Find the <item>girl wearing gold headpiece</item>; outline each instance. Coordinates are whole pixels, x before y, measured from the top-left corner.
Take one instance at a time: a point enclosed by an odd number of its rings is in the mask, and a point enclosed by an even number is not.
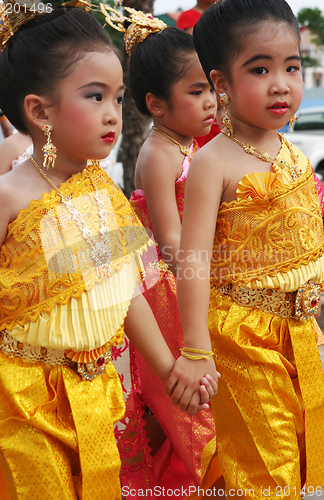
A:
[[[217,367],[222,375],[217,396],[212,401],[217,434],[218,458],[223,472],[227,498],[252,497],[256,499],[296,498],[324,487],[324,376],[316,343],[317,337],[312,319],[317,309],[324,280],[324,241],[322,217],[311,167],[303,153],[276,132],[293,118],[301,102],[303,85],[300,65],[298,24],[286,0],[224,0],[215,4],[201,17],[194,30],[194,43],[206,75],[214,86],[226,110],[222,133],[195,155],[187,181],[181,240],[181,249],[184,261],[179,271],[178,295],[185,345],[213,350]],[[198,376],[203,368],[198,360],[194,367]],[[212,481],[212,471],[208,470],[204,480]]]
[[[187,373],[195,362],[181,357],[176,361],[166,345],[148,305],[140,293],[145,276],[141,257],[153,245],[125,197],[100,168],[97,160],[108,156],[121,131],[121,106],[123,90],[122,69],[109,37],[91,14],[76,8],[59,8],[51,13],[15,20],[2,24],[1,40],[5,46],[0,56],[1,107],[18,130],[32,137],[34,149],[31,157],[0,178],[0,194],[2,202],[0,234],[0,464],[11,498],[22,500],[45,498],[49,500],[92,500],[121,498],[120,461],[112,425],[124,415],[124,402],[120,381],[111,361],[111,350],[123,341],[123,328],[159,376],[166,382],[168,393],[181,408],[191,414],[216,391],[218,376],[212,363],[206,362],[206,368],[213,377],[204,389]]]

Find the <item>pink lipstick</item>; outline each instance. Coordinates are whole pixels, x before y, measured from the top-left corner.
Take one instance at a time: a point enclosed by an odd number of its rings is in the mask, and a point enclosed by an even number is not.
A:
[[[212,124],[213,123],[215,119],[214,114],[210,114],[212,115],[208,115],[210,116],[204,120],[204,123],[208,124]]]
[[[272,114],[281,116],[287,113],[289,109],[288,103],[286,102],[277,102],[267,109],[272,113]]]

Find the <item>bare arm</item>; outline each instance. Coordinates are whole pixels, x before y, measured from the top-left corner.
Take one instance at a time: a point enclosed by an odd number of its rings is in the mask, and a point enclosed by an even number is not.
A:
[[[125,320],[125,333],[139,352],[159,377],[165,382],[169,388],[168,395],[171,396],[175,391],[175,395],[172,399],[174,404],[179,404],[180,410],[187,411],[191,415],[195,414],[197,410],[202,410],[208,408],[207,401],[216,393],[218,374],[213,380],[207,375],[209,381],[204,381],[206,371],[202,376],[200,381],[192,380],[190,373],[192,362],[180,357],[176,362],[159,329],[153,314],[149,306],[143,296],[140,295],[135,298],[132,301]],[[184,384],[187,388],[187,391],[179,390]]]
[[[223,191],[223,177],[215,165],[211,165],[211,157],[215,156],[210,154],[213,150],[211,145],[207,145],[193,159],[186,186],[185,207],[180,244],[183,261],[179,270],[177,285],[180,312],[184,335],[184,346],[211,351],[211,344],[208,326],[208,317],[210,286],[209,270],[218,209]],[[195,377],[200,378],[200,373],[208,371],[214,378],[215,368],[210,359],[208,369],[206,361],[195,361],[194,370]]]
[[[178,283],[178,295],[181,318],[185,334],[186,345],[196,347],[210,344],[207,322],[209,303],[210,280],[209,273],[218,210],[223,190],[223,181],[221,175],[215,173],[217,167],[210,164],[210,157],[207,147],[197,153],[192,163],[186,186],[185,205],[181,238],[181,251],[183,261],[179,270]]]
[[[132,299],[125,321],[125,332],[127,336],[138,351],[145,359],[161,380],[166,380],[173,368],[175,360],[164,339],[159,329],[153,314],[149,306],[143,296],[140,295]]]
[[[183,155],[172,145],[169,147],[160,148],[158,152],[150,150],[139,157],[139,161],[137,167],[140,173],[141,184],[144,191],[149,213],[153,228],[154,234],[161,251],[163,257],[175,275],[178,262],[177,258],[180,242],[181,225],[175,195],[175,181],[181,173],[182,168]]]

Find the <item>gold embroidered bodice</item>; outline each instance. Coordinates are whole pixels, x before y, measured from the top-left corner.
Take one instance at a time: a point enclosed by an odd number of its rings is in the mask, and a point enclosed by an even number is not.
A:
[[[15,220],[9,225],[7,237],[0,251],[0,330],[7,329],[19,341],[51,348],[79,351],[96,349],[108,342],[122,324],[139,277],[140,255],[151,241],[124,196],[102,169],[96,166],[87,167],[104,201],[104,212],[108,222],[109,232],[110,276],[105,278],[99,276],[91,259],[88,244],[80,228],[61,200],[60,194],[53,190],[44,194],[41,200],[32,200],[28,209],[21,210]],[[86,170],[73,176],[60,186],[61,192],[75,203],[87,225],[99,239],[103,222],[94,195],[94,187]]]
[[[324,280],[323,260],[324,248],[323,223],[311,166],[304,155],[294,147],[299,156],[298,167],[303,174],[293,182],[286,171],[273,173],[257,174],[249,174],[240,181],[237,191],[237,200],[228,203],[224,202],[220,207],[217,220],[211,265],[211,286],[227,285],[231,283],[256,288],[276,288],[285,291],[293,291],[309,279]],[[279,155],[289,161],[290,154],[284,143]]]

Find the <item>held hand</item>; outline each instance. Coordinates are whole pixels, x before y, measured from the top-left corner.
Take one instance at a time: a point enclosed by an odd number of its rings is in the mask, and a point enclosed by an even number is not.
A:
[[[219,376],[217,372],[213,358],[206,360],[190,360],[182,356],[180,356],[177,360],[171,373],[166,380],[166,392],[168,396],[172,397],[172,403],[179,406],[180,410],[187,411],[189,415],[194,415],[196,412],[200,403],[200,382],[207,372],[214,381],[210,389],[207,389],[208,396],[210,394],[214,395],[217,388],[217,383]],[[206,393],[204,397],[206,399]]]
[[[217,392],[217,388],[218,384],[209,374],[206,374],[200,381],[201,385],[199,390],[201,398],[200,399],[200,404],[198,408],[198,411],[205,410],[209,408],[208,402],[211,398],[215,396]],[[218,371],[217,373],[220,379],[220,375]]]

